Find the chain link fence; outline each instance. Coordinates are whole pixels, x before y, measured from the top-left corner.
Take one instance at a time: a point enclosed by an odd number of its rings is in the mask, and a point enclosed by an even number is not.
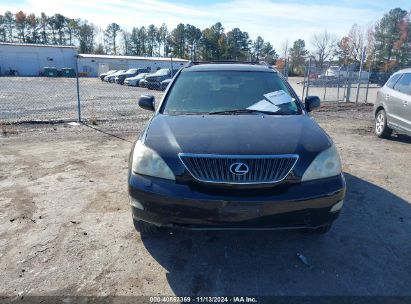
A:
[[[169,64],[168,67],[160,67],[156,70],[134,69],[116,71],[110,71],[97,77],[77,77],[76,73],[49,75],[45,73],[38,77],[0,76],[0,125],[27,122],[42,122],[77,121],[81,116],[81,121],[93,125],[104,123],[120,122],[119,126],[127,121],[129,127],[134,122],[148,119],[152,113],[143,110],[138,107],[137,101],[140,95],[146,94],[155,96],[156,102],[160,101],[171,78],[178,71],[171,69]],[[301,98],[310,95],[316,95],[326,102],[344,102],[348,101],[362,103],[374,101],[378,89],[385,80],[374,81],[370,74],[366,71],[356,71],[350,66],[338,66],[328,65],[319,69],[309,62],[305,68],[305,77],[288,77],[289,81]],[[288,64],[282,72],[287,74]]]
[[[295,87],[300,95],[303,98],[310,95],[315,95],[320,97],[323,102],[344,102],[367,103],[373,103],[376,97],[377,91],[385,82],[390,75],[373,74],[370,70],[366,71],[361,69],[356,70],[354,65],[333,65],[329,63],[322,67],[315,66],[310,60],[305,67],[304,77],[297,82]],[[299,85],[299,89],[296,88]]]

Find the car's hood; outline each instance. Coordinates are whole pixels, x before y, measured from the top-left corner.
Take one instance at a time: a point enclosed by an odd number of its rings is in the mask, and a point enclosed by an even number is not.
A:
[[[168,162],[175,163],[178,153],[217,154],[228,155],[266,155],[293,154],[304,155],[305,160],[310,163],[318,153],[330,146],[331,142],[329,138],[313,119],[306,115],[273,116],[269,115],[168,115],[158,114],[152,120],[145,134],[145,145],[155,150]]]

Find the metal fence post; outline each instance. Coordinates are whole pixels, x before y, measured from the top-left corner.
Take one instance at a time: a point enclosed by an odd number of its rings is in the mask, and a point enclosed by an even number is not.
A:
[[[325,101],[327,89],[328,81],[328,71],[329,65],[328,63],[328,67],[325,71],[325,77],[324,90],[323,101]]]
[[[309,93],[310,77],[311,64],[311,60],[312,60],[310,57],[309,62],[307,74],[307,85],[306,96],[310,96],[308,95]]]
[[[78,61],[79,55],[76,55],[76,78],[77,94],[77,98],[78,116],[78,121],[81,122],[81,109],[80,96],[79,79]]]
[[[348,68],[347,81],[346,98],[345,102],[350,102],[351,86],[352,70],[352,64],[350,64]]]
[[[304,74],[303,83],[303,87],[301,99],[302,100],[304,99],[304,95],[305,91],[306,81],[307,69],[307,65],[305,65],[304,68]]]
[[[355,104],[357,105],[358,103],[359,93],[361,82],[361,80],[362,68],[365,55],[366,48],[365,46],[362,50],[360,63],[360,67],[358,77],[358,82],[357,86],[356,99]]]
[[[370,64],[368,72],[369,73],[368,76],[366,91],[365,102],[366,104],[368,101],[368,96],[370,81],[370,77],[374,63],[375,55],[374,57]]]

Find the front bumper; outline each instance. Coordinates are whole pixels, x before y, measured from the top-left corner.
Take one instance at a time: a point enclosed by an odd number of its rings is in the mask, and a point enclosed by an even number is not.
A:
[[[139,175],[131,174],[129,178],[129,192],[132,208],[133,218],[160,226],[175,227],[191,229],[273,229],[316,228],[332,223],[339,216],[339,209],[332,212],[331,208],[344,199],[346,187],[343,175],[316,181],[276,186],[271,188],[250,190],[236,188],[228,189],[204,187],[196,185],[182,184],[171,181]]]

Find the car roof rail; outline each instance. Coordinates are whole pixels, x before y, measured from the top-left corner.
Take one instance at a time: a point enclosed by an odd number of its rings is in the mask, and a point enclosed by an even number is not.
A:
[[[209,60],[205,61],[190,61],[185,65],[185,69],[186,68],[196,65],[207,64],[242,64],[259,65],[263,65],[267,67],[267,68],[274,69],[273,67],[266,62],[264,61],[246,61],[228,60]]]

